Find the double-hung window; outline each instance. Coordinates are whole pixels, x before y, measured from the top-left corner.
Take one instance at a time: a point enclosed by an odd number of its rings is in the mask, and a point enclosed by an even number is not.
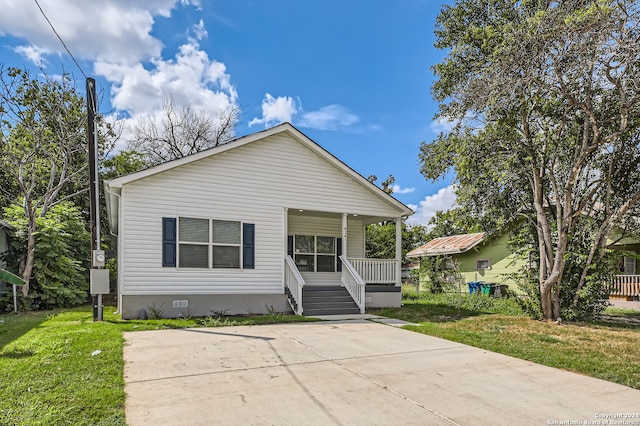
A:
[[[168,267],[193,268],[228,268],[232,269],[247,268],[254,269],[254,225],[237,221],[181,217],[176,220],[175,218],[163,218],[163,266]]]
[[[209,268],[209,227],[210,221],[207,219],[203,219],[180,217],[178,223],[178,266],[188,268]]]
[[[212,244],[212,268],[240,268],[241,248],[241,226],[240,222],[216,220],[212,220],[213,229]]]

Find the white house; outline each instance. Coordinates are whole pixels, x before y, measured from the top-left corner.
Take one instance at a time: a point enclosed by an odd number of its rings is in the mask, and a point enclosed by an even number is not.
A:
[[[261,313],[273,310],[310,314],[349,312],[364,312],[366,307],[401,306],[401,220],[414,212],[367,180],[288,123],[277,126],[180,159],[104,182],[111,234],[117,235],[118,271],[118,308],[124,319],[138,318],[142,310],[159,309],[165,317],[209,315],[213,312],[232,314]],[[396,220],[396,260],[365,259],[365,226],[385,220]]]

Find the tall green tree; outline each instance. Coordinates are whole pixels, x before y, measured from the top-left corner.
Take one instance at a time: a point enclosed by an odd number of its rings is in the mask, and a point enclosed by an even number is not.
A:
[[[366,257],[370,258],[391,259],[395,259],[395,249],[396,227],[395,222],[387,222],[368,225],[366,229],[365,239]],[[422,225],[409,225],[403,222],[402,227],[402,264],[407,263],[406,254],[413,249],[426,243],[427,228]]]
[[[69,200],[52,205],[45,215],[36,214],[37,230],[37,241],[32,272],[32,287],[29,295],[23,301],[27,307],[46,309],[75,306],[87,300],[88,281],[85,272],[89,265],[90,235],[77,207]],[[13,234],[10,252],[18,253],[18,260],[25,251],[29,237],[29,220],[24,214],[23,204],[18,203],[4,209],[4,216],[13,229]]]
[[[391,221],[371,224],[366,227],[365,238],[365,245],[366,257],[370,258],[391,259],[395,258],[395,250],[396,228],[395,222]],[[408,262],[406,254],[414,248],[423,244],[426,242],[425,237],[427,233],[427,228],[422,225],[409,225],[403,222],[401,242],[402,246],[402,263],[404,264]],[[391,195],[393,192],[393,186],[395,182],[395,177],[390,173],[387,178],[381,183],[381,189],[385,192]],[[376,175],[371,175],[366,178],[375,185],[378,179]]]
[[[534,228],[538,259],[538,282],[544,319],[557,319],[566,303],[578,304],[594,263],[605,256],[607,240],[615,228],[623,228],[633,214],[637,214],[640,197],[640,152],[638,124],[640,107],[640,3],[629,0],[569,0],[565,1],[459,0],[443,7],[436,24],[436,47],[448,50],[445,59],[434,67],[437,79],[433,87],[434,96],[439,102],[439,117],[456,124],[455,130],[421,146],[422,173],[429,179],[437,179],[453,168],[457,181],[457,202],[479,216],[492,216],[499,226],[523,216]],[[574,236],[584,216],[596,224],[583,258],[579,273],[570,284],[571,297],[561,297],[562,279]]]
[[[84,100],[78,93],[72,79],[67,74],[55,79],[47,76],[34,78],[27,71],[15,68],[0,68],[0,163],[1,177],[8,185],[2,189],[6,204],[13,204],[20,200],[20,207],[26,221],[26,241],[19,265],[19,274],[28,284],[32,278],[38,233],[38,218],[44,218],[52,207],[66,200],[72,199],[88,191],[87,176],[86,121]],[[28,296],[29,288],[29,284],[22,287],[24,296]]]

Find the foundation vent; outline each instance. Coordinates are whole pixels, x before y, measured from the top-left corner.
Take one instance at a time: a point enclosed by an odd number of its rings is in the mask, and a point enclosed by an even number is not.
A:
[[[173,300],[172,304],[173,308],[187,308],[188,306],[188,300]]]

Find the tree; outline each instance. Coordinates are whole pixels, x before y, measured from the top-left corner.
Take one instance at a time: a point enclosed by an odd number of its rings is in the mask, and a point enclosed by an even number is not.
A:
[[[581,294],[595,263],[605,256],[607,240],[615,228],[623,228],[633,214],[637,214],[640,197],[640,153],[638,124],[640,115],[640,7],[636,1],[614,0],[585,0],[516,2],[509,0],[459,0],[452,6],[444,6],[436,23],[436,47],[449,50],[445,59],[434,67],[437,79],[433,87],[434,97],[440,102],[439,116],[456,124],[454,131],[420,147],[421,172],[429,179],[437,179],[452,169],[456,171],[457,201],[479,217],[494,217],[499,227],[521,216],[533,225],[538,258],[538,280],[543,316],[549,320],[558,318],[568,303],[575,306],[581,302]],[[585,217],[596,225],[578,273],[570,284],[561,282],[570,253],[570,244]],[[563,286],[572,292],[571,298],[561,298],[560,291]]]
[[[461,207],[457,207],[446,211],[437,211],[433,217],[429,220],[429,230],[427,236],[427,241],[440,237],[471,233],[482,232],[482,226],[477,219],[467,208]],[[485,224],[485,228],[490,227]]]
[[[89,265],[90,237],[77,207],[70,200],[52,205],[45,215],[36,214],[36,219],[38,232],[33,267],[32,291],[24,300],[27,305],[45,309],[74,306],[85,302],[87,298],[88,280],[84,273]],[[18,253],[18,262],[21,253],[24,253],[29,239],[29,219],[24,216],[23,204],[15,204],[4,209],[5,218],[14,229],[10,252]]]
[[[71,78],[66,74],[56,79],[45,76],[39,79],[30,77],[27,71],[14,68],[0,68],[0,168],[3,180],[9,183],[2,191],[7,205],[19,201],[26,223],[24,251],[19,262],[19,274],[28,284],[22,287],[25,298],[29,291],[29,282],[32,276],[38,231],[38,218],[44,218],[52,207],[66,200],[71,199],[88,190],[86,175],[87,170],[86,121],[83,98],[78,94]]]
[[[395,222],[389,221],[390,222],[372,224],[367,226],[365,235],[366,257],[370,258],[395,259],[395,249],[396,227]],[[416,247],[426,243],[425,235],[427,234],[426,226],[420,225],[409,225],[402,223],[402,264],[407,263],[406,254]]]
[[[371,224],[366,227],[365,238],[365,243],[366,257],[372,258],[391,259],[395,259],[395,249],[396,227],[394,220],[384,222]],[[402,264],[407,263],[406,254],[414,248],[425,243],[426,227],[419,225],[408,225],[402,222]],[[395,180],[394,175],[390,174],[382,183],[381,189],[385,192],[391,195],[393,192],[393,187]],[[366,179],[375,184],[378,179],[376,175],[370,175]]]
[[[233,105],[221,110],[217,116],[211,118],[205,111],[195,109],[190,105],[178,108],[175,104],[173,97],[165,101],[161,112],[147,115],[140,118],[132,129],[132,136],[128,143],[128,149],[144,154],[148,163],[152,165],[162,163],[189,155],[218,145],[227,141],[232,138],[241,114],[240,107]]]

